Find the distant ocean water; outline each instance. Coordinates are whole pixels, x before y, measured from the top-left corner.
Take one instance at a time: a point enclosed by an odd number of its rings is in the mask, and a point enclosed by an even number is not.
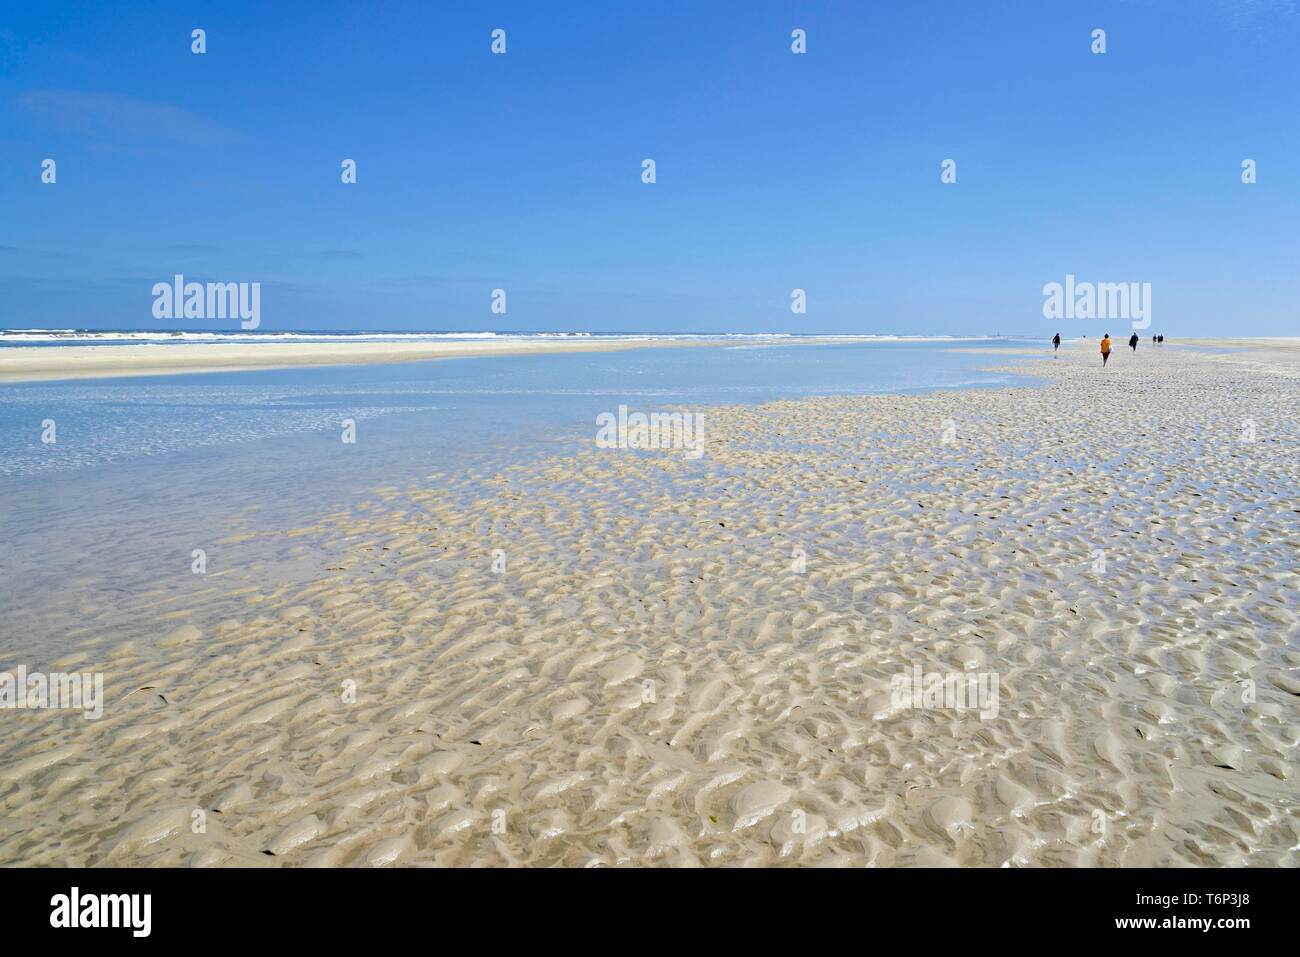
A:
[[[795,338],[793,333],[656,333],[480,331],[411,332],[395,331],[221,331],[183,329],[167,330],[87,330],[71,329],[0,329],[0,346],[118,345],[156,343],[341,342],[415,342],[591,338],[612,341],[624,341],[648,339],[660,341],[731,338],[761,342]],[[856,336],[826,335],[809,337],[798,334],[799,338],[852,339],[863,341],[991,341],[1013,337],[861,335]]]

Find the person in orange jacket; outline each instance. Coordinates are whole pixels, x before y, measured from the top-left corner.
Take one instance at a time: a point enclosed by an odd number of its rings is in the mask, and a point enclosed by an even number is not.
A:
[[[1102,339],[1100,345],[1100,350],[1104,367],[1108,360],[1111,350],[1111,340],[1107,332]]]

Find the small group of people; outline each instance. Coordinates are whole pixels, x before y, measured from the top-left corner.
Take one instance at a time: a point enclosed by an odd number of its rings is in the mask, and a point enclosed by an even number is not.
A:
[[[1107,331],[1101,340],[1100,349],[1103,367],[1107,364],[1112,347],[1112,342]],[[1129,343],[1131,350],[1135,352],[1139,341],[1139,336],[1135,332],[1130,336]],[[1052,338],[1054,353],[1058,351],[1061,343],[1061,335],[1057,333]],[[1152,335],[1153,344],[1162,344],[1164,340],[1164,335]]]

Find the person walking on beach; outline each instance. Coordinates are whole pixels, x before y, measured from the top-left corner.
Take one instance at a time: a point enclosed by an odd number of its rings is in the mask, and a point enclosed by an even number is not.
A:
[[[1061,342],[1061,338],[1058,332],[1053,337],[1054,354],[1058,350]]]
[[[1103,337],[1100,343],[1100,350],[1104,368],[1106,366],[1111,350],[1111,341],[1108,331]]]
[[[1136,348],[1139,340],[1139,338],[1135,332],[1130,336],[1129,344],[1133,352],[1136,352]]]

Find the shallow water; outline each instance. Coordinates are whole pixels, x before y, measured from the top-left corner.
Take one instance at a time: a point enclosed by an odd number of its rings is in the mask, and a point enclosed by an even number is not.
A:
[[[982,352],[1024,342],[881,342],[807,346],[761,345],[459,359],[430,362],[0,385],[0,651],[36,647],[55,653],[90,631],[130,637],[157,626],[129,614],[130,595],[163,581],[184,597],[248,581],[241,568],[292,576],[288,542],[247,544],[229,539],[261,529],[296,527],[364,500],[382,486],[438,487],[440,477],[580,448],[594,440],[596,415],[626,405],[634,411],[740,403],[838,393],[897,392],[1010,384],[1026,380],[981,370],[1003,358]],[[210,562],[204,575],[191,574],[193,550],[202,548]],[[44,421],[54,420],[57,442],[41,443]],[[344,419],[355,421],[356,443],[342,442]]]

